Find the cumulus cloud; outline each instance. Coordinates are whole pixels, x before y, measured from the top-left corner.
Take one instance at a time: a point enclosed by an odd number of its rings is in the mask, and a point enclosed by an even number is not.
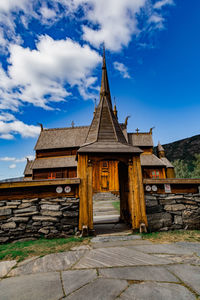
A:
[[[49,103],[63,101],[70,95],[70,88],[77,87],[83,98],[92,98],[95,96],[87,91],[93,89],[93,85],[97,78],[92,76],[92,70],[100,63],[101,58],[97,52],[93,50],[87,45],[82,46],[78,43],[73,41],[69,38],[65,40],[54,40],[50,37],[46,35],[40,37],[35,50],[24,48],[19,45],[10,45],[10,52],[9,65],[7,73],[0,67],[0,75],[1,79],[0,88],[0,109],[8,109],[16,111],[22,103],[30,103],[36,106],[46,109],[50,109]],[[88,85],[88,80],[91,84]],[[65,87],[68,86],[68,91]]]
[[[111,1],[103,0],[90,0],[86,2],[91,6],[87,9],[86,18],[93,24],[98,25],[97,29],[90,26],[84,25],[83,28],[83,39],[89,42],[97,48],[101,43],[105,42],[106,48],[115,51],[119,51],[123,46],[127,46],[129,43],[133,34],[137,34],[138,32],[137,21],[137,17],[136,17],[140,10],[145,4],[145,0],[109,0]]]
[[[40,128],[37,126],[32,125],[28,125],[19,120],[15,120],[10,122],[0,121],[0,139],[5,139],[9,140],[14,138],[14,135],[19,134],[23,137],[37,137],[40,132]]]
[[[128,72],[128,70],[126,66],[122,63],[118,62],[114,62],[113,64],[115,69],[120,72],[121,76],[124,78],[131,78]]]

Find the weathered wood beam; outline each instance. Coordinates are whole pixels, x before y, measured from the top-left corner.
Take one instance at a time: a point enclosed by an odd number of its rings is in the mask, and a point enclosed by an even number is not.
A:
[[[64,184],[69,185],[76,184],[80,184],[80,178],[71,178],[66,179],[60,179],[46,180],[42,180],[38,181],[38,180],[29,181],[11,182],[0,183],[0,189],[14,188],[29,187],[43,186],[56,185],[62,185]]]

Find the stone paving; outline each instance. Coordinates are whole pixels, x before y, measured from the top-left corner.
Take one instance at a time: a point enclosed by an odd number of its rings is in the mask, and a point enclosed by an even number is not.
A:
[[[3,300],[59,300],[63,299],[70,300],[110,300],[114,299],[131,300],[136,299],[167,300],[186,299],[190,300],[195,299],[200,299],[200,243],[191,243],[155,244],[150,242],[132,238],[128,236],[121,237],[116,236],[106,240],[99,238],[93,239],[90,245],[75,247],[67,252],[47,255],[43,257],[35,257],[19,263],[15,261],[4,261],[0,262],[0,299]]]

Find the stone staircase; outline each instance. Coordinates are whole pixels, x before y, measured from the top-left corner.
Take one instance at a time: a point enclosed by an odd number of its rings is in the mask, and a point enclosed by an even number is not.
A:
[[[103,193],[97,193],[93,195],[93,220],[95,224],[100,223],[115,223],[119,222],[120,214],[118,210],[113,206],[113,203],[120,202],[120,197],[109,192],[105,193],[101,192]]]

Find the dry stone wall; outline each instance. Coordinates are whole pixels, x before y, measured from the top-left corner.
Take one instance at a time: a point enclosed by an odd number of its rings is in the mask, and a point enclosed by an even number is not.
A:
[[[17,200],[0,200],[0,243],[3,243],[19,239],[30,238],[37,238],[43,236],[48,238],[59,237],[66,237],[73,234],[77,231],[78,225],[79,199],[63,197],[61,198],[48,198],[38,199],[40,198]]]
[[[162,231],[184,229],[200,229],[200,194],[145,194],[146,204],[146,209],[148,221],[148,227],[149,231]]]

